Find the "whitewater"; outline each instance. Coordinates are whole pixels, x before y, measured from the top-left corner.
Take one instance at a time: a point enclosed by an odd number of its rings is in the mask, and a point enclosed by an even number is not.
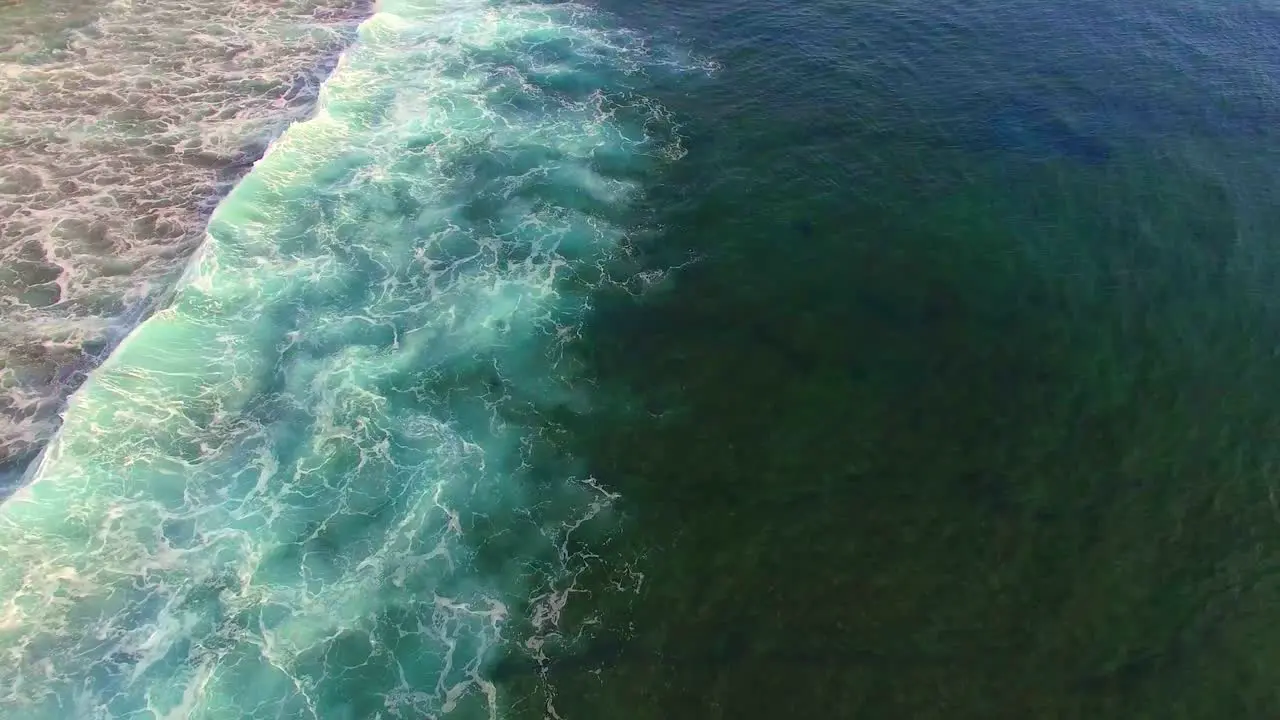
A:
[[[70,398],[61,429],[23,485],[0,509],[0,714],[7,718],[503,718],[513,702],[484,673],[499,652],[524,652],[537,667],[591,632],[590,614],[568,612],[586,591],[583,573],[614,572],[619,592],[634,592],[642,580],[602,549],[621,521],[614,492],[556,444],[555,418],[627,401],[599,396],[571,349],[598,288],[615,283],[641,293],[657,276],[636,276],[633,257],[648,230],[637,208],[648,185],[683,154],[678,125],[649,91],[656,82],[711,66],[613,25],[607,16],[573,3],[486,3],[479,0],[384,0],[320,89],[314,116],[291,126],[213,212],[204,240],[168,304],[136,328]]]
[[[319,85],[368,12],[367,0],[147,0],[21,0],[0,3],[0,497],[4,497],[55,433],[65,401],[85,377],[142,318],[164,304],[192,253],[202,243],[210,211],[286,126],[311,114]]]

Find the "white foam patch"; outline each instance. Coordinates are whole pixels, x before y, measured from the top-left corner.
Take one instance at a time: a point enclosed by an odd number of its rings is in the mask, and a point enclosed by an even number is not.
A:
[[[28,485],[0,508],[0,705],[30,718],[137,716],[219,718],[497,717],[503,699],[484,675],[485,663],[516,626],[527,628],[524,646],[538,662],[583,630],[563,626],[563,610],[601,559],[578,536],[610,528],[613,495],[560,451],[546,431],[554,414],[587,412],[596,400],[563,349],[590,310],[591,292],[627,254],[626,210],[655,170],[683,153],[669,114],[643,94],[651,73],[678,70],[633,35],[610,29],[592,11],[570,4],[496,6],[480,0],[387,0],[325,86],[316,118],[293,126],[213,214],[205,247],[186,273],[172,305],[144,322],[71,399],[64,425]]]
[[[191,252],[200,244],[212,205],[250,166],[274,135],[309,113],[329,59],[348,42],[368,0],[145,0],[27,0],[0,8],[0,298],[0,463],[28,455],[53,434],[62,402],[113,343],[165,297]]]

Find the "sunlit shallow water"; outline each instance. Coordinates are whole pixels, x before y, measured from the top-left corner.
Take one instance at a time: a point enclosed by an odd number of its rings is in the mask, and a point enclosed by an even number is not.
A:
[[[289,122],[308,116],[319,84],[371,5],[363,0],[292,0],[274,3],[191,0],[23,0],[0,4],[0,286],[0,493],[6,493],[55,431],[62,404],[88,373],[145,314],[166,303],[170,290],[204,235],[209,211]]]

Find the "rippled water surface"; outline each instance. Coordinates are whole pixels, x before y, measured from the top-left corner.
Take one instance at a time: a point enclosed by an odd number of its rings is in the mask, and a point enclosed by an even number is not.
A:
[[[21,447],[39,448],[57,403],[95,358],[152,305],[157,307],[70,396],[61,430],[0,514],[0,709],[5,717],[380,718],[1268,718],[1280,715],[1280,581],[1278,301],[1280,5],[1251,2],[785,2],[746,0],[556,3],[467,0],[385,0],[345,39],[358,10],[278,3],[209,14],[153,3],[13,14],[2,97],[3,212],[14,328],[31,334],[6,346]],[[205,220],[204,210],[288,120],[293,123]],[[101,46],[151,73],[95,74]],[[317,94],[306,92],[330,50],[351,43]]]

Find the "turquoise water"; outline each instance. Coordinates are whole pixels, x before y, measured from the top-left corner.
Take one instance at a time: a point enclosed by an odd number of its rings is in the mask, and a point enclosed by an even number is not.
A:
[[[495,717],[496,690],[480,671],[509,628],[528,628],[520,640],[535,658],[586,626],[559,621],[581,577],[597,564],[577,539],[610,532],[611,492],[544,437],[544,416],[586,412],[598,403],[564,349],[585,317],[593,289],[607,282],[645,286],[627,253],[639,233],[631,211],[646,179],[684,154],[678,130],[666,111],[644,93],[652,78],[708,71],[691,59],[600,22],[592,11],[573,5],[492,6],[472,0],[385,3],[359,29],[358,39],[322,90],[315,116],[290,128],[218,208],[172,303],[140,326],[73,396],[62,429],[27,485],[3,506],[0,527],[4,703],[9,717],[424,717],[456,709],[462,716]]]
[[[218,207],[170,302],[131,333],[70,400],[60,432],[0,514],[0,705],[6,718],[1029,718],[1271,718],[1280,713],[1276,603],[1280,313],[1274,231],[1279,225],[1280,18],[1268,3],[893,3],[744,0],[591,4],[384,0],[322,88],[314,116],[289,128]]]

